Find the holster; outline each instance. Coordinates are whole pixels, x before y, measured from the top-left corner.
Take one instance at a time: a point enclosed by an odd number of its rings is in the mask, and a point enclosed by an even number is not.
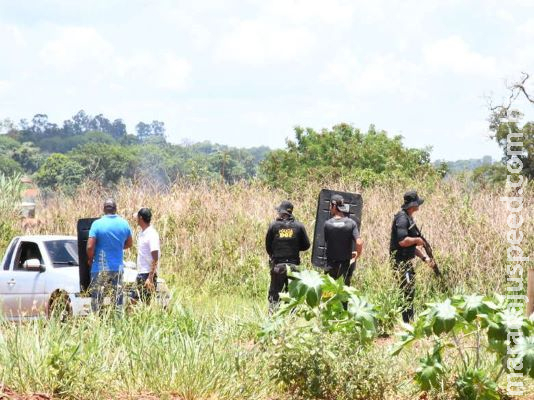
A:
[[[272,262],[271,265],[272,272],[276,274],[287,274],[288,270],[295,271],[297,270],[296,265],[288,263],[276,263]]]

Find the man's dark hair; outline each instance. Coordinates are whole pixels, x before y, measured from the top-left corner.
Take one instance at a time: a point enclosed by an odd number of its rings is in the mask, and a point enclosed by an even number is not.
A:
[[[150,209],[148,208],[141,208],[138,212],[138,217],[140,217],[145,223],[150,224],[152,216],[152,213]]]
[[[113,199],[109,198],[104,203],[103,209],[105,214],[115,214],[117,211],[117,207],[116,203]]]

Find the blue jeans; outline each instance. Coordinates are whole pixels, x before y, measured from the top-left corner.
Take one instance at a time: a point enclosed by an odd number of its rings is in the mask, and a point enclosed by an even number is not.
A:
[[[89,288],[92,299],[91,304],[93,312],[97,312],[101,310],[105,297],[110,297],[116,308],[121,310],[123,303],[123,296],[122,271],[98,271],[100,272],[91,273],[91,282]]]

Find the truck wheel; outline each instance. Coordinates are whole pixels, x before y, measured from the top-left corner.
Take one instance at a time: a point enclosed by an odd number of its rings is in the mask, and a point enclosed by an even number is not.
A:
[[[51,319],[56,319],[62,322],[66,322],[72,315],[72,308],[67,294],[63,293],[55,293],[52,297],[50,301],[48,316]]]

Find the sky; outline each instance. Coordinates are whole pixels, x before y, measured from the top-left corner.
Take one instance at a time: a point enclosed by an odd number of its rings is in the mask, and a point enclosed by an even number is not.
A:
[[[208,141],[243,147],[266,145],[272,148],[284,148],[286,139],[292,139],[295,125],[321,130],[345,121],[365,131],[372,124],[391,135],[402,135],[408,147],[432,147],[431,158],[451,160],[501,155],[498,146],[487,137],[488,96],[498,101],[505,95],[506,84],[518,79],[522,71],[534,73],[534,0],[429,0],[423,1],[401,0],[329,0],[195,1],[145,0],[0,0],[0,118],[22,119],[44,112],[51,121],[60,123],[82,109],[92,115],[102,113],[110,119],[123,118],[132,134],[138,121],[164,120],[169,142]]]

